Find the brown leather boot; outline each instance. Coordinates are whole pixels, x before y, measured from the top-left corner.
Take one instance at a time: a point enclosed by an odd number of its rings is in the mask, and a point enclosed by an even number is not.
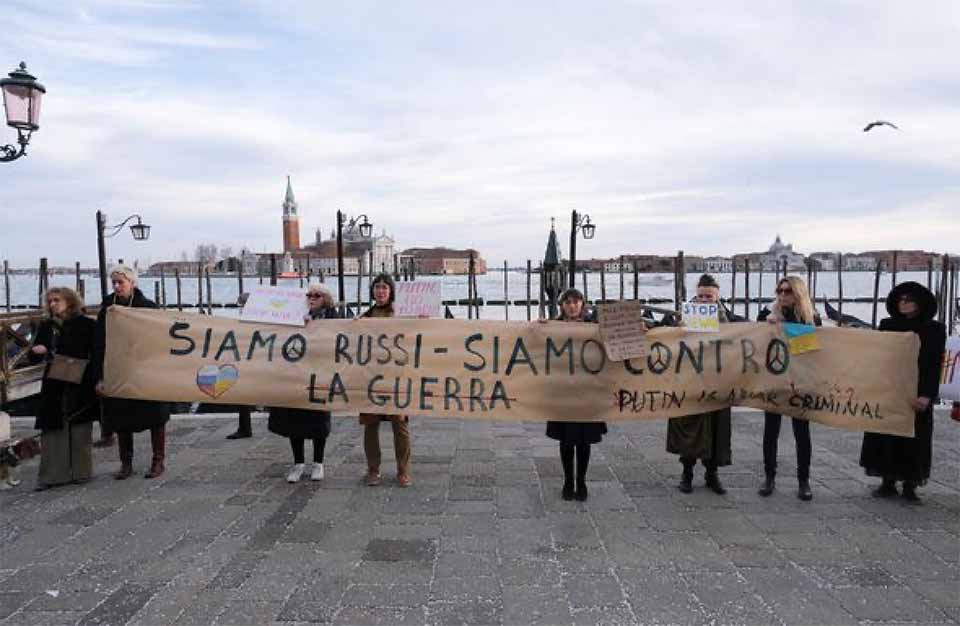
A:
[[[119,455],[121,462],[121,469],[113,477],[118,480],[125,480],[131,476],[133,472],[132,464],[133,452],[133,435],[130,433],[120,433],[117,439]]]
[[[164,473],[165,447],[165,426],[156,427],[151,429],[151,441],[153,452],[152,462],[149,471],[145,473],[144,477],[149,479],[158,477]]]

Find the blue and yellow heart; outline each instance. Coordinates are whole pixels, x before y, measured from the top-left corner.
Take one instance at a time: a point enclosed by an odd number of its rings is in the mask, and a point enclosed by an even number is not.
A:
[[[239,371],[233,364],[225,364],[223,365],[206,365],[201,367],[197,372],[196,380],[198,388],[204,393],[213,398],[218,398],[231,388],[237,381],[239,377]]]

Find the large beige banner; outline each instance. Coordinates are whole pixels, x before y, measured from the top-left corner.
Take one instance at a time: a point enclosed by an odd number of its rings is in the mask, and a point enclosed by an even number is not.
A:
[[[791,354],[789,340],[779,325],[747,323],[724,324],[716,334],[692,333],[676,327],[650,330],[644,359],[608,361],[595,324],[405,319],[320,320],[301,328],[245,323],[230,319],[113,306],[107,313],[106,392],[110,396],[171,401],[192,401],[476,419],[606,421],[667,418],[733,406],[755,407],[848,429],[913,436],[914,415],[909,402],[916,395],[918,342],[913,334],[830,328],[816,330],[820,350]]]

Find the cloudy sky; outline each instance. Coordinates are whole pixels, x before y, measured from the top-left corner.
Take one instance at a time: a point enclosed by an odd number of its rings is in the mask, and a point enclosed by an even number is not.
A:
[[[128,232],[108,241],[109,256],[157,260],[177,257],[201,242],[267,252],[281,248],[280,207],[288,173],[301,208],[302,239],[319,227],[328,235],[337,208],[367,215],[402,246],[476,246],[491,263],[541,258],[552,216],[565,242],[572,208],[588,213],[598,226],[596,239],[578,244],[579,258],[641,253],[723,254],[765,249],[778,232],[802,252],[900,247],[960,252],[960,71],[960,2],[900,2],[497,2],[85,0],[66,2],[4,0],[0,68],[7,72],[23,59],[48,89],[41,121],[26,158],[0,166],[0,255],[16,266],[33,266],[43,254],[55,264],[96,263],[95,211],[101,207],[115,222],[137,211],[154,227],[150,242],[135,245]],[[880,118],[901,126],[861,132],[866,122]],[[16,136],[4,127],[3,144]]]

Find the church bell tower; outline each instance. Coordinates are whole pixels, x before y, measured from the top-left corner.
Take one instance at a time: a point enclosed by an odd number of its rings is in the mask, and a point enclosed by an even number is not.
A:
[[[298,206],[293,193],[289,175],[288,177],[285,198],[282,206],[283,210],[282,218],[283,228],[283,252],[293,252],[300,249]]]

